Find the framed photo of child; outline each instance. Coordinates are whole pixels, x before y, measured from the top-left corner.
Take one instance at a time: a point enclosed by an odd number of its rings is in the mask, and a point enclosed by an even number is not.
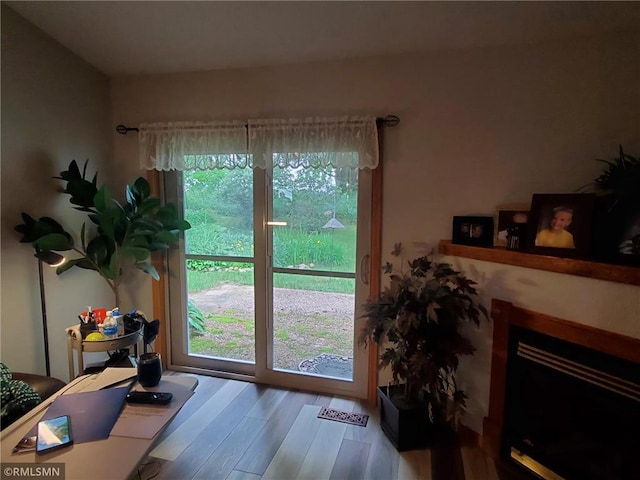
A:
[[[527,229],[527,241],[526,250],[531,253],[572,258],[585,258],[589,256],[591,245],[591,237],[594,212],[595,194],[533,194]]]

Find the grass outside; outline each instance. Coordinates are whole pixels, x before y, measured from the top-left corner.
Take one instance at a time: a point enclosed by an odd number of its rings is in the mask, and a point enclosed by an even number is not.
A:
[[[299,362],[308,358],[312,358],[322,353],[329,353],[349,357],[353,356],[353,335],[350,324],[328,316],[319,314],[311,314],[302,317],[296,314],[279,314],[274,320],[274,368],[289,370],[297,370]]]
[[[247,268],[246,271],[223,270],[219,271],[188,271],[188,286],[189,294],[200,292],[207,290],[213,289],[225,284],[244,285],[253,285],[254,281],[252,268]],[[306,290],[324,292],[349,293],[353,292],[353,279],[325,277],[316,277],[304,275],[276,275],[274,278],[274,287]]]

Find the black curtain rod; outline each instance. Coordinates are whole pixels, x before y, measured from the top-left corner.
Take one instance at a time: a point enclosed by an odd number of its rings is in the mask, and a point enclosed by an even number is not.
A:
[[[399,117],[395,115],[388,115],[384,117],[380,117],[376,118],[376,123],[378,127],[382,126],[386,126],[391,127],[398,125],[400,121]],[[124,125],[120,124],[116,126],[116,132],[125,136],[128,132],[133,131],[138,132],[140,128],[134,127],[128,127]]]

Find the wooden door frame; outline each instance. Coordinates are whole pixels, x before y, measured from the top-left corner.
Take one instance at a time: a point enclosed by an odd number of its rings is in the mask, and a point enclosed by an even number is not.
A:
[[[158,281],[152,281],[152,305],[153,319],[160,319],[161,325],[154,344],[154,350],[160,354],[162,363],[163,369],[167,369],[168,362],[167,347],[168,337],[166,333],[168,328],[168,318],[166,312],[166,302],[167,280],[166,276],[167,266],[167,253],[157,252],[151,255],[151,260],[152,264],[158,273],[160,277]],[[147,179],[150,185],[151,194],[162,199],[161,188],[161,176],[159,171],[150,169],[147,173]]]
[[[370,298],[377,298],[381,289],[382,241],[382,218],[383,196],[383,157],[382,152],[384,128],[378,128],[379,158],[378,166],[372,170],[372,183],[371,187],[372,191],[371,205],[370,246],[370,264],[369,269],[370,287],[369,292]],[[376,405],[377,397],[376,389],[378,385],[378,357],[379,349],[376,343],[369,341],[368,362],[367,399],[369,403]]]

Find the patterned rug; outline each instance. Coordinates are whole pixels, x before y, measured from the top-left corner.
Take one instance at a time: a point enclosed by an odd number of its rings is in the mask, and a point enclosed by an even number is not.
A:
[[[327,407],[322,407],[318,416],[318,418],[330,420],[363,427],[366,427],[368,421],[369,415],[344,411]]]
[[[352,379],[353,373],[353,358],[333,354],[323,353],[315,357],[303,360],[298,367],[299,371],[323,376]]]

